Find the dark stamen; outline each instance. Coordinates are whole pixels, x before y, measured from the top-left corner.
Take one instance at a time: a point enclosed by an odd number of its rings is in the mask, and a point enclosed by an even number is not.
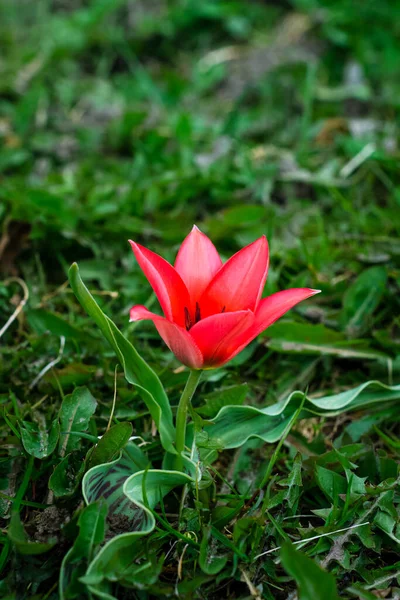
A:
[[[195,319],[195,323],[196,323],[201,320],[201,316],[200,307],[198,303],[196,302]]]
[[[185,320],[185,324],[186,330],[189,330],[191,328],[192,324],[192,323],[189,311],[187,307],[184,308]]]
[[[221,313],[224,313],[226,308],[226,307],[225,305],[222,309]]]

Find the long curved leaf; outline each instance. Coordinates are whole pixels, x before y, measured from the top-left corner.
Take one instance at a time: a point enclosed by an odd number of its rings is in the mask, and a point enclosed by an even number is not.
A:
[[[136,466],[125,452],[116,459],[107,463],[97,465],[88,470],[84,477],[82,486],[85,503],[90,504],[100,500],[104,500],[108,506],[110,515],[114,516],[119,515],[123,515],[130,525],[136,529],[142,529],[141,521],[146,517],[136,504],[132,504],[131,500],[123,493],[123,487],[126,480],[133,474],[141,469]],[[147,462],[146,466],[147,468],[151,465]]]
[[[138,387],[142,396],[159,431],[162,445],[169,452],[176,453],[173,443],[175,438],[171,407],[164,389],[157,375],[138,353],[131,343],[126,339],[109,317],[104,314],[82,281],[78,266],[75,262],[69,269],[69,280],[72,288],[77,298],[86,312],[95,322],[108,342],[114,350],[124,370],[125,376],[128,382]]]
[[[83,484],[84,494],[86,502],[91,502],[100,498],[104,498],[109,508],[109,515],[127,519],[125,523],[127,531],[116,536],[106,543],[91,563],[85,576],[80,579],[88,588],[94,596],[108,600],[116,600],[112,593],[112,582],[117,580],[121,583],[128,578],[132,578],[135,566],[134,559],[139,549],[143,536],[147,535],[155,528],[155,519],[150,509],[154,508],[163,497],[176,487],[195,482],[188,474],[175,471],[157,470],[151,469],[138,471],[127,477],[127,469],[131,468],[125,457],[114,462],[92,468],[85,476]],[[145,489],[146,498],[143,498],[143,489]]]
[[[84,576],[78,579],[95,597],[107,600],[116,600],[113,594],[113,581],[126,582],[128,587],[135,577],[135,568],[142,568],[133,561],[141,548],[142,538],[153,531],[155,522],[152,510],[162,498],[174,488],[195,482],[200,476],[197,465],[188,458],[184,456],[185,468],[189,474],[168,469],[158,470],[153,469],[141,449],[133,443],[129,443],[119,458],[111,462],[93,467],[85,474],[82,485],[85,502],[90,506],[99,501],[105,503],[108,509],[108,522],[124,533],[116,533],[101,549],[91,562]],[[169,462],[173,462],[173,456],[167,453],[170,458]],[[64,587],[68,583],[64,576]]]
[[[86,570],[87,564],[91,559],[96,548],[104,540],[107,510],[107,505],[103,502],[96,502],[86,507],[79,516],[78,524],[80,531],[73,545],[64,557],[61,567],[59,584],[60,600],[66,600],[70,598],[80,598],[85,592],[84,586],[80,581],[80,577],[84,575]]]
[[[291,418],[298,408],[304,396],[303,392],[295,391],[287,399],[262,409],[252,406],[226,406],[221,409],[214,419],[213,424],[205,426],[205,431],[208,437],[208,441],[201,440],[201,445],[224,449],[240,447],[251,437],[257,437],[271,444],[279,440]],[[319,415],[334,416],[348,410],[360,409],[376,403],[389,402],[400,400],[400,386],[388,386],[378,381],[369,381],[357,387],[343,392],[314,399],[307,397],[300,418],[309,417],[310,413]]]

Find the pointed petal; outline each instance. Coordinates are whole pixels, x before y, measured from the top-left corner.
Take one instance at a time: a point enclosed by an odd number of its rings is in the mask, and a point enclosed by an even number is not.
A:
[[[254,314],[250,310],[240,311],[213,315],[200,321],[191,328],[189,333],[202,353],[205,367],[215,366],[225,361],[225,357],[229,355],[232,351],[232,342],[252,325],[254,318]]]
[[[153,320],[156,318],[163,318],[161,316],[151,312],[145,306],[141,305],[134,305],[130,310],[130,322],[133,322],[141,320]]]
[[[200,296],[218,270],[222,267],[222,262],[216,249],[210,239],[195,226],[194,226],[190,234],[186,237],[181,246],[177,255],[175,263],[175,268],[186,285],[192,300],[192,307],[194,308],[195,302],[199,300]]]
[[[240,334],[234,339],[232,344],[233,352],[224,362],[229,361],[240,352],[254,339],[262,332],[270,326],[292,308],[300,302],[321,292],[320,291],[308,288],[294,288],[275,293],[261,300],[255,315],[254,323],[245,332]]]
[[[130,240],[131,247],[139,264],[153,289],[159,301],[166,318],[180,325],[184,325],[185,321],[185,307],[189,307],[190,303],[189,294],[185,285],[180,276],[170,264],[160,256],[140,245]]]
[[[268,243],[264,235],[238,252],[227,261],[216,274],[204,292],[199,302],[201,310],[202,318],[221,312],[224,308],[228,312],[249,309],[255,311],[262,293],[266,281],[269,258]]]
[[[203,365],[203,358],[202,353],[189,333],[183,328],[173,323],[161,316],[148,311],[143,305],[133,306],[130,312],[130,321],[134,321],[146,319],[152,320],[158,332],[166,344],[180,362],[193,369],[200,369]]]

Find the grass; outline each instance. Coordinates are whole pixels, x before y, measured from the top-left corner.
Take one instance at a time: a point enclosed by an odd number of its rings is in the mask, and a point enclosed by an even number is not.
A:
[[[321,294],[289,313],[225,368],[205,373],[193,401],[198,423],[213,419],[222,405],[271,405],[298,389],[313,398],[335,394],[374,379],[390,386],[399,382],[400,193],[398,131],[400,86],[399,9],[388,0],[355,3],[348,0],[300,0],[273,2],[79,0],[30,2],[3,0],[0,6],[0,111],[0,264],[4,277],[0,287],[1,358],[0,589],[4,599],[52,600],[60,597],[59,574],[68,551],[76,576],[63,598],[98,598],[89,579],[78,581],[105,541],[129,528],[129,523],[110,517],[101,502],[84,507],[81,480],[84,470],[100,458],[91,450],[110,422],[122,448],[130,434],[139,437],[154,465],[160,465],[162,452],[149,412],[135,389],[128,385],[113,353],[79,305],[67,282],[67,269],[74,260],[96,300],[160,376],[175,412],[187,375],[148,324],[127,322],[132,304],[158,305],[127,244],[131,237],[171,260],[194,222],[211,236],[224,258],[264,233],[270,241],[271,265],[265,293],[302,285],[323,290]],[[202,449],[215,459],[204,471],[201,489],[178,488],[151,510],[157,524],[103,591],[119,599],[186,598],[275,599],[396,598],[400,595],[398,548],[399,417],[395,402],[384,402],[336,415],[301,414],[282,442],[269,444],[252,437],[238,449]],[[70,432],[67,409],[81,392],[85,411],[83,425]],[[103,445],[97,452],[111,461],[113,452]]]

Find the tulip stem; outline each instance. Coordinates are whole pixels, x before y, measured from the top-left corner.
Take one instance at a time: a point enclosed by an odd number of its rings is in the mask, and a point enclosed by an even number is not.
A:
[[[176,416],[176,448],[178,455],[177,464],[182,465],[181,455],[185,447],[186,427],[188,409],[192,398],[200,380],[202,374],[202,370],[191,370],[179,403]]]

